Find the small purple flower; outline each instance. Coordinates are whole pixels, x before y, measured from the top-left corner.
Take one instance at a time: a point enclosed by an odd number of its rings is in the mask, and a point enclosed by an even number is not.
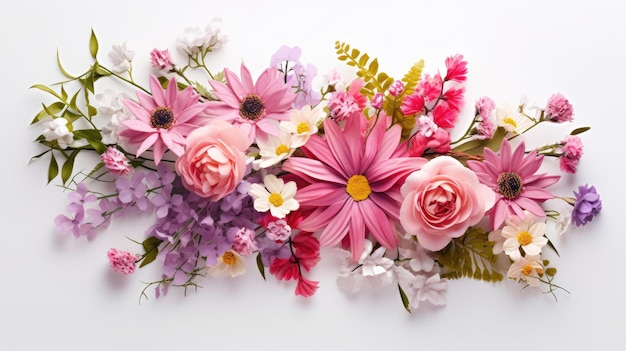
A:
[[[599,195],[596,190],[595,186],[583,185],[585,186],[579,186],[578,192],[574,191],[575,198],[574,208],[572,214],[572,223],[577,226],[584,226],[593,219],[596,215],[598,215],[602,208],[602,203]]]

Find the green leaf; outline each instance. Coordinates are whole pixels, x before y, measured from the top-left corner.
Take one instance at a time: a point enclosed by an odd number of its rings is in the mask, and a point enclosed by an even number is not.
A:
[[[80,130],[76,130],[73,132],[74,136],[74,139],[83,139],[100,141],[102,138],[100,132],[94,129],[84,129]]]
[[[92,28],[89,44],[89,47],[91,55],[94,59],[96,58],[98,51],[98,42],[95,34]]]
[[[58,50],[57,51],[57,63],[60,70],[64,76],[70,79],[76,79],[76,77],[75,77],[66,71],[61,63],[61,62]]]
[[[265,273],[265,268],[263,264],[261,254],[259,253],[256,258],[256,261],[257,267],[263,279],[266,280]]]
[[[63,102],[57,101],[47,106],[43,104],[42,105],[43,109],[37,114],[31,122],[31,124],[37,123],[38,122],[42,119],[49,116],[52,117],[56,117],[58,113],[62,111],[65,107],[66,106]]]
[[[100,154],[107,152],[108,148],[105,144],[98,140],[91,139],[87,139],[88,143],[94,148],[94,150]]]
[[[74,162],[76,157],[80,151],[80,149],[74,149],[70,155],[64,163],[61,169],[61,171],[62,183],[65,184],[70,179],[71,175],[72,175]]]
[[[551,240],[544,235],[548,240],[547,245],[555,252],[558,257],[560,257],[560,255],[556,248]]]
[[[142,242],[142,246],[145,252],[143,259],[139,267],[142,267],[154,261],[158,254],[158,248],[162,241],[161,239],[154,237],[150,237]]]
[[[583,133],[591,129],[590,127],[581,127],[574,130],[569,134],[571,135],[575,135]]]
[[[368,71],[372,76],[376,76],[378,69],[379,65],[376,57],[370,64],[368,68]]]
[[[407,312],[411,313],[410,307],[409,303],[410,303],[408,298],[406,294],[400,285],[398,283],[398,287],[401,299],[404,307]]]
[[[59,171],[58,162],[57,164],[56,158],[55,158],[53,153],[51,151],[51,156],[49,168],[48,173],[48,183],[49,183],[58,175]]]
[[[41,90],[50,94],[62,101],[63,100],[62,97],[53,90],[50,88],[42,84],[36,84],[30,87],[31,89],[33,88]]]
[[[365,53],[366,54],[363,54],[359,60],[359,65],[361,66],[365,66],[369,60],[369,55]]]

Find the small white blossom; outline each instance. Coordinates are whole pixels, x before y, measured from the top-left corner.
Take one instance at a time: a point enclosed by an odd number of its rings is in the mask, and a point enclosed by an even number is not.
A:
[[[206,31],[199,27],[186,27],[183,32],[177,39],[177,44],[178,48],[182,50],[186,53],[190,55],[197,53],[201,50],[204,45],[208,44],[211,35],[207,35]]]
[[[559,216],[558,217],[555,222],[555,227],[557,231],[560,235],[564,234],[567,230],[568,229],[571,222],[572,209],[574,209],[570,206],[569,206],[562,209]]]
[[[257,143],[260,149],[259,153],[261,157],[260,159],[254,161],[253,165],[255,169],[266,168],[275,165],[291,156],[297,147],[292,144],[292,135],[284,131],[278,136],[268,135],[267,139],[258,139]]]
[[[280,122],[280,129],[289,133],[292,135],[291,142],[292,147],[296,148],[305,145],[311,135],[318,133],[318,126],[324,117],[321,113],[321,108],[317,107],[312,109],[310,105],[306,105],[300,109],[292,109],[290,112],[290,120]]]
[[[121,101],[122,98],[126,98],[123,94],[118,96],[112,90],[108,89],[102,93],[96,94],[95,97],[97,105],[98,116],[107,121],[106,125],[101,129],[102,138],[102,142],[108,145],[120,143],[119,134],[125,127],[122,124],[122,122],[131,118],[131,113]]]
[[[223,23],[221,18],[213,18],[210,22],[205,29],[205,31],[209,39],[208,42],[208,46],[213,50],[219,49],[228,41],[228,37],[222,32],[222,27]]]
[[[508,271],[507,276],[511,279],[518,281],[524,281],[532,287],[536,287],[540,285],[539,275],[544,273],[543,267],[539,261],[539,255],[527,255],[512,263]]]
[[[127,42],[125,42],[121,45],[113,45],[112,49],[107,56],[113,65],[112,70],[117,73],[122,73],[128,71],[131,67],[131,63],[134,57],[135,53],[133,50],[128,47]]]
[[[297,190],[296,183],[292,181],[286,183],[281,179],[272,174],[269,174],[264,177],[264,185],[255,183],[250,186],[248,192],[254,199],[254,208],[260,212],[265,212],[270,211],[271,215],[277,218],[285,218],[287,214],[298,209],[300,205],[294,197]]]
[[[438,127],[430,117],[426,116],[420,116],[418,119],[417,123],[419,127],[419,131],[420,135],[427,137],[430,137],[437,131]]]
[[[46,141],[52,141],[56,140],[59,146],[64,149],[70,145],[74,141],[73,137],[73,133],[69,130],[67,125],[68,121],[63,118],[56,118],[51,121],[47,123],[46,127],[42,133]]]
[[[227,272],[232,278],[233,277],[244,274],[246,270],[245,263],[242,257],[238,253],[233,250],[227,250],[223,255],[218,258],[216,265],[207,267],[207,273],[212,276],[220,276]]]

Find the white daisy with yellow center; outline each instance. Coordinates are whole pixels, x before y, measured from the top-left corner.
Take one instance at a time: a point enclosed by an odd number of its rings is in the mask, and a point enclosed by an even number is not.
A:
[[[291,156],[297,147],[293,145],[292,135],[286,132],[281,131],[280,135],[276,136],[268,135],[268,137],[263,140],[259,138],[257,139],[257,143],[259,150],[260,159],[255,160],[253,163],[255,169],[260,169],[270,167],[275,165]]]
[[[540,275],[544,274],[544,269],[539,259],[539,255],[527,255],[512,263],[512,264],[509,268],[507,275],[510,279],[513,279],[517,281],[524,281],[532,287],[537,287],[540,283]]]
[[[287,214],[298,209],[299,205],[298,201],[294,198],[297,190],[296,183],[292,181],[286,183],[281,179],[272,174],[270,174],[264,177],[264,186],[255,183],[250,186],[249,193],[254,199],[254,209],[260,212],[265,212],[270,211],[271,215],[277,218],[285,218]]]
[[[507,103],[503,103],[505,104],[496,107],[496,120],[497,126],[502,127],[507,131],[516,135],[522,133],[532,125],[532,120],[528,117],[521,113],[520,106],[513,106]]]
[[[538,221],[536,217],[528,211],[524,211],[524,219],[513,215],[506,219],[505,224],[501,231],[501,235],[504,237],[503,250],[506,254],[510,256],[512,260],[517,261],[522,257],[522,250],[525,255],[539,255],[543,247],[547,244],[548,240],[544,235],[546,231],[546,224],[542,221]]]
[[[228,250],[219,257],[217,261],[216,265],[207,267],[207,273],[212,276],[220,276],[227,272],[232,278],[233,277],[244,274],[246,270],[245,263],[242,256],[241,256],[236,252],[232,250]]]
[[[321,108],[319,106],[312,109],[308,104],[300,109],[294,109],[290,111],[290,120],[280,122],[280,129],[292,135],[292,146],[296,148],[305,145],[311,135],[316,134],[324,116],[321,112]]]

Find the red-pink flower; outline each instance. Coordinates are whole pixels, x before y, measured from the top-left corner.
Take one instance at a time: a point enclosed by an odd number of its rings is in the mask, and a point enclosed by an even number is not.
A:
[[[446,153],[450,150],[450,145],[451,141],[449,132],[442,128],[438,128],[432,135],[428,136],[423,135],[420,133],[416,133],[411,139],[409,145],[409,155],[413,157],[418,157],[423,155],[426,150],[431,149],[436,152],[441,154]]]
[[[420,80],[416,88],[416,92],[423,96],[424,100],[428,102],[433,101],[439,98],[442,92],[443,86],[443,82],[439,72],[433,76],[426,74]]]
[[[320,245],[327,246],[338,244],[345,236],[349,237],[353,260],[357,261],[362,253],[364,240],[368,233],[384,246],[393,250],[397,245],[396,223],[399,223],[399,209],[401,201],[400,184],[409,173],[420,168],[427,160],[409,157],[405,143],[399,146],[401,129],[397,124],[387,130],[385,123],[378,122],[368,133],[362,134],[361,127],[365,122],[364,116],[348,119],[343,132],[333,120],[324,120],[325,139],[314,134],[303,148],[308,157],[292,157],[283,164],[283,170],[290,172],[301,179],[304,186],[300,187],[295,197],[303,210],[311,209],[312,213],[298,225],[301,230],[312,232],[322,230],[320,237]]]
[[[404,199],[400,211],[400,218],[402,226],[408,233],[417,237],[419,244],[427,250],[438,251],[442,249],[454,238],[462,236],[469,226],[475,225],[483,218],[485,211],[491,208],[495,201],[495,193],[489,187],[480,183],[476,174],[464,166],[457,160],[449,156],[441,156],[433,159],[424,165],[421,169],[410,174],[401,188],[401,192]]]
[[[498,229],[507,217],[514,215],[523,218],[524,214],[523,210],[527,210],[537,216],[544,217],[545,213],[539,204],[555,196],[544,188],[556,183],[561,177],[557,175],[547,175],[543,173],[536,174],[542,163],[544,156],[538,155],[536,149],[525,155],[525,143],[520,143],[516,149],[512,151],[508,140],[504,139],[501,144],[499,156],[489,148],[484,148],[484,162],[468,161],[468,167],[475,171],[482,183],[492,188],[496,193],[496,204],[486,213],[490,216],[491,230]]]
[[[456,111],[460,111],[463,105],[464,101],[463,101],[465,89],[463,86],[459,88],[453,88],[449,89],[443,93],[442,99],[447,103],[450,108]]]
[[[127,128],[120,132],[121,136],[127,137],[130,144],[138,144],[137,157],[152,147],[155,164],[159,163],[167,149],[179,156],[183,153],[186,135],[208,121],[201,114],[205,107],[199,100],[199,96],[190,86],[182,91],[178,90],[175,78],[171,79],[164,91],[155,75],[151,75],[150,80],[151,96],[138,90],[137,95],[139,103],[124,98],[123,102],[137,119],[131,120],[126,120],[121,123]]]
[[[176,170],[185,188],[201,196],[206,197],[213,201],[217,201],[233,191],[243,178],[246,168],[246,158],[245,153],[249,145],[247,135],[239,128],[221,120],[213,120],[209,124],[193,131],[187,138],[187,145],[184,152],[176,161]]]
[[[449,128],[454,128],[455,124],[458,114],[458,110],[451,108],[445,104],[439,104],[433,109],[432,113],[433,119],[436,125],[442,128],[451,129]]]
[[[444,80],[447,81],[451,80],[459,82],[463,82],[466,80],[467,68],[467,61],[464,60],[464,56],[460,54],[456,54],[456,55],[446,58],[445,63],[447,70],[446,76]]]
[[[212,101],[207,103],[207,114],[227,121],[240,128],[248,135],[249,143],[252,144],[257,136],[262,138],[268,135],[279,135],[278,122],[284,120],[289,120],[289,112],[296,97],[291,91],[291,87],[285,83],[276,68],[268,68],[263,71],[255,84],[248,69],[243,63],[241,69],[241,78],[227,68],[223,70],[227,84],[216,81],[209,81],[220,101]]]
[[[404,115],[410,115],[420,113],[424,107],[425,102],[423,96],[419,94],[414,92],[414,93],[405,97],[401,105],[401,110]]]
[[[559,162],[560,168],[563,172],[570,173],[575,173],[578,165],[583,153],[583,145],[582,141],[578,136],[572,135],[568,135],[561,143],[562,153],[559,158]]]

